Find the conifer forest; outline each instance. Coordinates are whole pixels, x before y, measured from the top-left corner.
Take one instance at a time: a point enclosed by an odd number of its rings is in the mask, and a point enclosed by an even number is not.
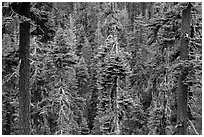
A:
[[[202,135],[202,2],[2,2],[2,128],[2,135]]]

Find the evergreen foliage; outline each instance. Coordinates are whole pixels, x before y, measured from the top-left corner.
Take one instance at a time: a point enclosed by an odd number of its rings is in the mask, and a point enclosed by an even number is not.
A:
[[[39,2],[32,2],[30,12],[31,14],[30,19],[20,14],[20,9],[22,2],[2,2],[2,133],[5,135],[15,135],[19,134],[21,129],[18,122],[22,122],[19,113],[23,110],[19,103],[19,82],[21,78],[19,76],[21,62],[19,58],[19,41],[20,23],[29,21],[31,34],[30,39],[30,55],[29,59],[30,71],[29,83],[30,97],[30,120],[30,127],[29,131],[31,135],[171,135],[180,134],[179,130],[181,125],[179,121],[178,104],[180,100],[177,94],[181,92],[180,84],[188,85],[187,94],[187,117],[186,134],[195,135],[202,134],[202,33],[202,3],[198,2],[101,2],[94,3],[86,2],[69,2],[65,3]],[[183,12],[190,3],[191,6],[190,35],[183,34],[182,24]],[[184,59],[182,57],[181,42],[184,38],[187,42],[187,47],[188,57]],[[185,79],[181,81],[180,76],[184,69],[188,71]]]

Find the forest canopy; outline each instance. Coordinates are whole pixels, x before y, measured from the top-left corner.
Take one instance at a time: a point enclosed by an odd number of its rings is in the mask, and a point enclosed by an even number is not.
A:
[[[202,2],[196,2],[2,2],[2,135],[9,135],[124,135],[202,135]]]

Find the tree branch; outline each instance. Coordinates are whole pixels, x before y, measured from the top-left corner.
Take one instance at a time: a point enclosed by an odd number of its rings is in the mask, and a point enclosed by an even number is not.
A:
[[[199,134],[196,130],[194,125],[191,120],[187,119],[194,131],[196,135],[200,135]]]

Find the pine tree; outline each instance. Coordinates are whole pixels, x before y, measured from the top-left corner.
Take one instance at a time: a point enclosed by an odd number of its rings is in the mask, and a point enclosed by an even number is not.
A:
[[[98,56],[97,56],[99,60],[98,82],[99,98],[99,102],[97,106],[98,109],[96,123],[95,122],[95,127],[96,129],[98,125],[99,127],[99,133],[102,134],[120,134],[120,125],[118,115],[119,110],[118,99],[119,85],[119,80],[124,79],[126,75],[127,71],[126,71],[124,54],[121,51],[118,41],[118,30],[119,26],[117,24],[111,23],[110,23],[107,30],[107,34],[109,34],[106,41],[105,45],[100,48],[100,51]]]
[[[57,121],[58,125],[57,126],[57,130],[56,134],[79,134],[79,126],[77,122],[77,118],[81,116],[77,115],[77,111],[81,111],[80,108],[80,102],[76,103],[74,103],[78,96],[77,85],[76,73],[74,68],[73,65],[77,64],[77,60],[78,60],[77,56],[75,54],[75,36],[71,29],[64,30],[61,28],[59,28],[56,35],[55,40],[53,44],[54,46],[53,52],[51,52],[51,56],[53,59],[54,66],[52,74],[56,75],[54,79],[53,78],[54,85],[52,86],[53,90],[53,92],[50,97],[57,97],[56,101],[52,100],[56,103],[56,108],[52,108],[59,111],[53,113],[57,113],[58,117]]]

